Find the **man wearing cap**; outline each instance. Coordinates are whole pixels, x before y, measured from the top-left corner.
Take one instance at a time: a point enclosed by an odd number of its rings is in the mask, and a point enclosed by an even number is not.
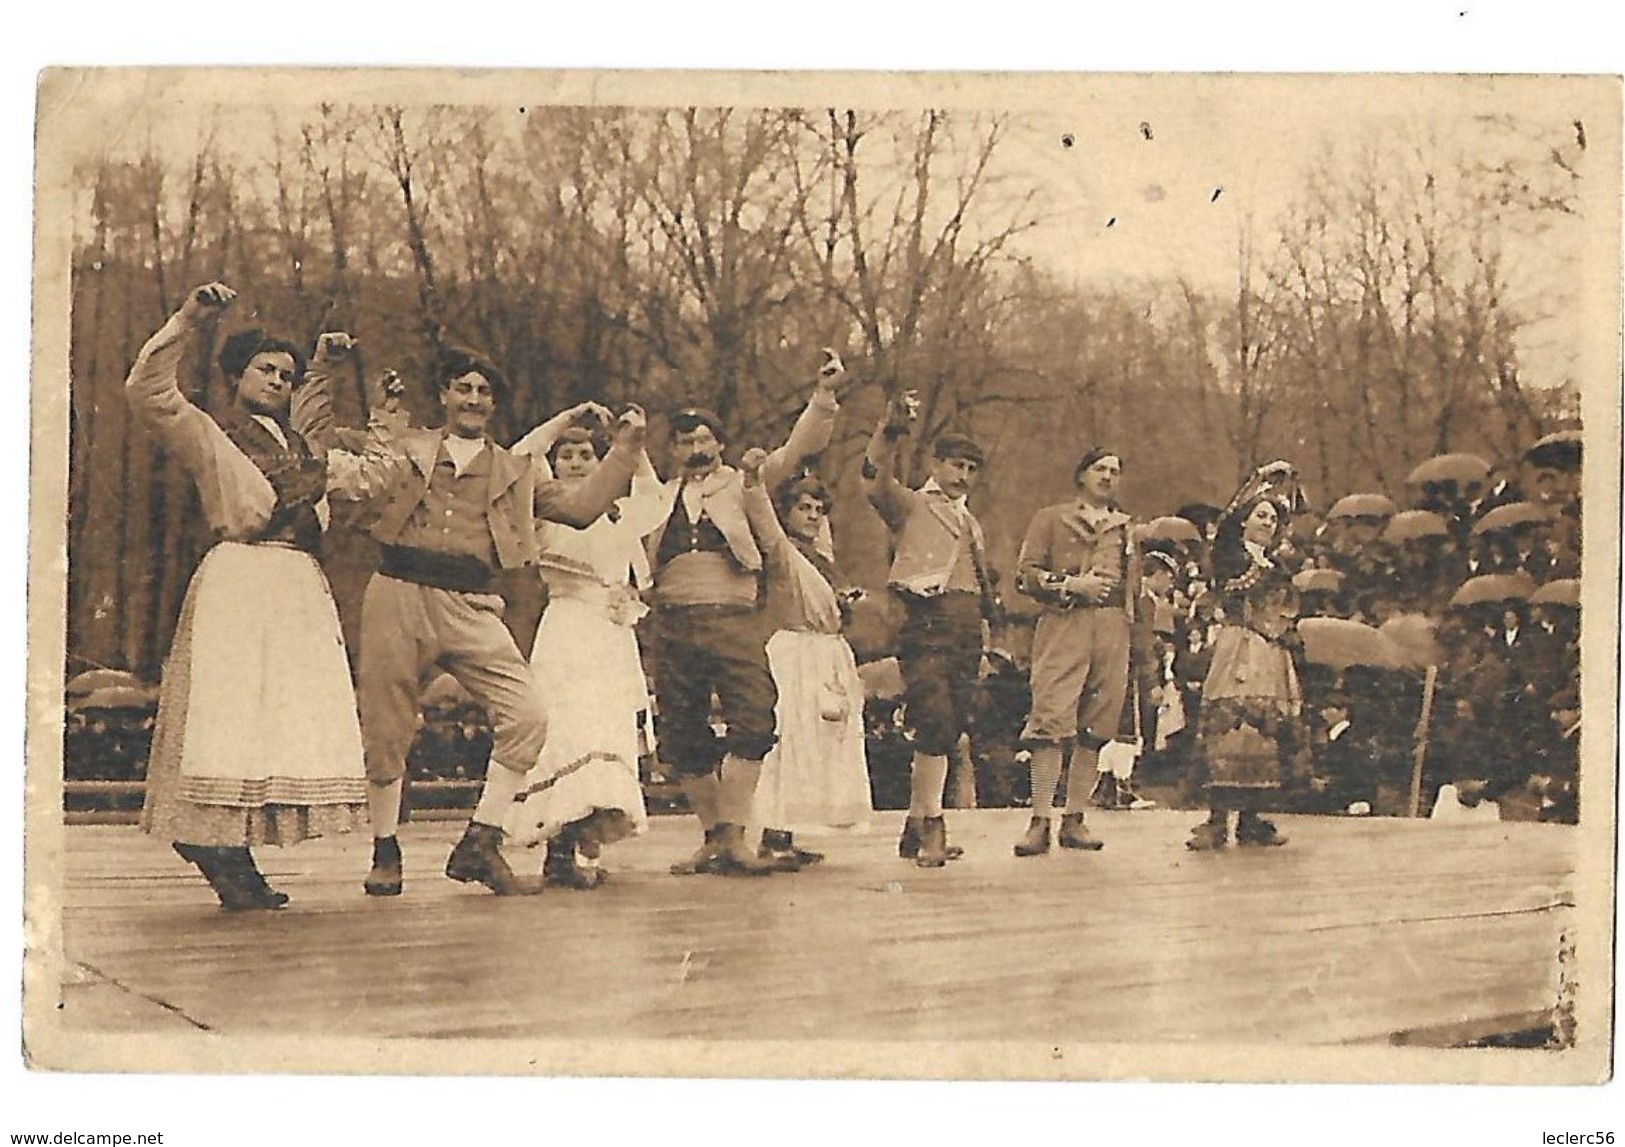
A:
[[[1025,835],[1013,850],[1020,857],[1049,852],[1053,800],[1060,776],[1063,746],[1074,744],[1066,802],[1056,842],[1065,849],[1098,850],[1103,844],[1088,832],[1084,814],[1090,797],[1082,782],[1095,774],[1100,751],[1117,733],[1128,687],[1131,627],[1140,590],[1139,559],[1130,516],[1117,508],[1114,498],[1121,472],[1120,456],[1101,446],[1084,453],[1073,473],[1077,498],[1039,510],[1028,528],[1018,559],[1017,587],[1044,607],[1034,633],[1030,677],[1032,704],[1022,738],[1031,748],[1032,817]]]
[[[982,473],[986,457],[977,442],[960,434],[946,434],[935,441],[929,479],[916,491],[897,479],[899,446],[908,433],[911,414],[904,399],[894,400],[872,436],[863,461],[864,491],[892,534],[894,553],[888,582],[905,607],[905,620],[899,636],[899,661],[905,685],[905,704],[914,743],[909,808],[898,852],[923,867],[941,867],[963,851],[948,844],[943,806],[949,756],[967,731],[993,604],[982,531],[966,502]]]
[[[742,474],[721,461],[728,434],[716,412],[690,407],[670,417],[671,453],[679,473],[665,484],[670,507],[665,523],[650,535],[651,569],[654,579],[654,627],[659,668],[654,679],[662,755],[679,775],[681,787],[705,834],[700,848],[688,859],[671,867],[674,874],[754,875],[772,872],[775,863],[745,845],[745,834],[764,758],[775,743],[777,692],[767,662],[766,645],[771,634],[758,602],[763,549],[746,515]],[[827,351],[812,398],[783,445],[768,455],[760,469],[762,484],[773,489],[829,443],[839,406],[838,392],[847,376],[835,352]],[[727,730],[719,739],[711,724],[713,695]]]
[[[407,753],[416,731],[423,678],[435,666],[449,673],[485,707],[493,726],[493,748],[478,806],[445,868],[452,880],[482,883],[498,895],[528,895],[542,891],[540,879],[515,875],[501,854],[503,820],[546,742],[546,713],[529,668],[502,619],[503,601],[497,591],[498,572],[534,564],[538,551],[536,517],[585,528],[628,491],[644,437],[644,415],[634,406],[617,423],[614,446],[591,477],[574,486],[537,476],[530,458],[513,454],[487,437],[504,379],[495,367],[470,351],[447,349],[437,364],[438,396],[445,418],[441,429],[395,429],[385,444],[393,468],[373,501],[371,534],[381,547],[379,567],[363,600],[357,697],[363,740],[375,853],[363,888],[369,896],[398,895],[402,890],[402,858],[396,834]],[[331,369],[351,344],[347,336],[329,334],[294,411],[309,437],[328,448],[338,443],[326,383]]]

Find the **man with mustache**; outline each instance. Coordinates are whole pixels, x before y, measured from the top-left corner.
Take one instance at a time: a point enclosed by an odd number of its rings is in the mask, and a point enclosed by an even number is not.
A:
[[[671,506],[664,524],[651,535],[651,565],[655,582],[653,627],[660,660],[655,686],[662,755],[679,775],[681,787],[703,830],[703,843],[690,858],[672,867],[673,874],[757,875],[771,872],[775,864],[745,845],[745,832],[765,756],[775,743],[777,693],[767,663],[766,642],[771,635],[758,598],[764,551],[746,516],[742,474],[721,460],[728,439],[721,419],[712,411],[690,407],[672,415],[670,449],[677,473],[665,487]],[[767,456],[760,469],[762,482],[772,489],[828,445],[839,406],[838,393],[847,375],[836,353],[827,350],[811,402],[798,419],[785,444]],[[720,739],[711,726],[713,695],[727,731]]]
[[[929,477],[919,490],[911,490],[897,479],[897,455],[914,416],[907,396],[893,401],[870,440],[862,467],[865,493],[892,533],[894,554],[888,582],[905,606],[905,621],[899,637],[899,660],[904,680],[906,709],[914,741],[909,812],[899,843],[899,855],[925,867],[940,867],[963,853],[947,842],[943,803],[949,760],[968,724],[994,606],[981,528],[966,503],[981,476],[986,457],[977,442],[960,434],[945,434],[935,442]]]
[[[390,455],[393,473],[373,502],[372,536],[381,546],[379,568],[366,589],[362,614],[357,697],[363,736],[375,854],[363,888],[368,895],[390,896],[402,893],[402,856],[396,835],[407,752],[416,730],[421,685],[432,668],[446,670],[485,707],[493,726],[493,747],[480,802],[444,870],[454,881],[481,883],[499,895],[532,895],[543,890],[540,878],[515,875],[501,854],[503,821],[546,742],[546,711],[529,666],[502,619],[504,603],[496,588],[499,572],[534,564],[539,550],[535,525],[537,517],[585,528],[626,494],[643,445],[645,419],[635,406],[616,425],[614,445],[592,476],[575,485],[538,478],[531,459],[505,450],[488,435],[506,381],[494,366],[471,351],[448,347],[437,362],[438,396],[445,424],[437,429],[395,429],[381,448]],[[346,335],[327,334],[294,414],[308,438],[332,446],[337,441],[326,384],[333,367],[354,344]]]

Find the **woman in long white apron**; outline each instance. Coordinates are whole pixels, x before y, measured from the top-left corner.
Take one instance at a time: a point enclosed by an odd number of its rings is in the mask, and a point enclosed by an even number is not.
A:
[[[842,634],[843,608],[854,594],[836,588],[841,583],[831,554],[825,551],[829,534],[825,526],[833,497],[814,474],[795,478],[768,496],[753,473],[754,450],[741,465],[746,474],[746,506],[755,535],[762,541],[767,577],[767,608],[775,629],[767,645],[768,663],[778,690],[776,745],[764,761],[755,799],[753,822],[763,826],[760,853],[788,872],[821,861],[824,855],[796,846],[793,830],[811,826],[847,827],[865,824],[872,810],[863,721],[863,687],[851,648]]]
[[[647,570],[642,538],[661,523],[667,505],[651,463],[644,455],[629,494],[608,514],[583,530],[552,522],[540,526],[540,566],[549,594],[531,654],[532,669],[549,711],[548,738],[507,825],[512,840],[527,844],[546,843],[543,877],[551,885],[594,888],[604,876],[597,863],[603,845],[646,830],[647,818],[639,772],[640,758],[653,750],[649,692],[634,627],[647,611],[638,594],[638,574]],[[594,417],[608,425],[609,411],[586,402],[544,423],[514,447],[516,453],[528,453],[562,482],[581,481],[591,474],[602,454],[603,436],[580,424]]]
[[[336,609],[326,580],[314,556],[325,524],[329,469],[288,425],[290,395],[305,369],[304,357],[296,347],[256,330],[240,332],[225,341],[218,361],[232,389],[232,407],[217,420],[190,402],[179,389],[177,374],[187,342],[232,302],[235,292],[218,283],[193,290],[183,307],[145,344],[126,382],[132,412],[186,469],[200,491],[203,514],[216,540],[191,578],[164,670],[141,824],[146,832],[170,838],[177,853],[200,869],[226,910],[281,909],[289,898],[268,886],[249,849],[258,845],[289,845],[311,837],[349,831],[364,820],[365,783],[356,707]]]

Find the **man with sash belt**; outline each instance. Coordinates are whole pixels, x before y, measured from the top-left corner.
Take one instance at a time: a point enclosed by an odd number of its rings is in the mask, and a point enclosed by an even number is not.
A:
[[[1032,703],[1022,738],[1031,751],[1032,817],[1025,835],[1013,850],[1017,856],[1036,856],[1050,851],[1053,800],[1059,781],[1064,745],[1074,743],[1064,811],[1056,842],[1065,849],[1098,850],[1103,844],[1086,829],[1085,813],[1091,794],[1084,782],[1094,778],[1100,750],[1116,735],[1128,690],[1131,627],[1140,590],[1140,566],[1131,517],[1116,508],[1114,497],[1121,472],[1120,456],[1098,446],[1084,453],[1072,475],[1079,494],[1074,500],[1040,509],[1029,526],[1018,560],[1017,588],[1044,606],[1034,632],[1030,676]]]
[[[536,517],[585,528],[628,491],[644,438],[643,413],[633,407],[617,423],[614,445],[592,476],[574,487],[537,476],[529,458],[513,454],[487,437],[504,379],[495,367],[470,351],[450,349],[438,362],[438,395],[446,420],[439,429],[396,429],[389,438],[394,475],[369,507],[375,514],[370,534],[381,544],[380,564],[363,600],[357,689],[374,841],[373,863],[363,887],[368,895],[398,895],[402,890],[402,857],[396,834],[407,753],[416,730],[422,679],[435,666],[449,673],[487,710],[493,726],[493,748],[478,806],[445,868],[452,880],[481,883],[499,895],[528,895],[542,891],[540,878],[515,875],[501,854],[502,822],[546,741],[546,712],[529,667],[502,619],[503,600],[497,591],[497,573],[533,564],[537,556]],[[325,383],[332,366],[353,345],[346,335],[324,335],[310,380],[301,390],[296,416],[319,442],[338,443]]]
[[[776,864],[745,844],[745,832],[765,756],[775,744],[777,691],[767,661],[768,622],[759,607],[763,551],[746,515],[742,473],[721,461],[727,433],[717,413],[690,407],[670,417],[671,449],[679,473],[665,485],[670,507],[666,520],[650,537],[651,566],[655,582],[653,624],[659,657],[655,683],[659,744],[704,832],[702,845],[690,858],[671,867],[674,874],[757,875],[773,872]],[[828,350],[810,403],[798,418],[785,444],[771,453],[761,467],[762,482],[772,489],[829,444],[839,406],[838,393],[846,372],[835,352]],[[714,696],[727,732],[719,739],[711,724]]]
[[[917,491],[897,479],[897,457],[911,420],[907,397],[893,402],[870,439],[862,468],[865,493],[892,533],[894,553],[888,581],[904,605],[905,619],[899,638],[899,661],[905,688],[905,706],[914,744],[908,814],[899,843],[899,855],[925,867],[940,867],[963,852],[948,844],[943,805],[949,758],[969,725],[993,604],[982,530],[966,501],[980,478],[986,458],[978,443],[963,435],[945,434],[935,442],[929,478]]]

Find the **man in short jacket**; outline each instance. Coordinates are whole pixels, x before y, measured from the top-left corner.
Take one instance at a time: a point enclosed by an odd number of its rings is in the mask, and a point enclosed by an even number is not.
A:
[[[1103,844],[1088,832],[1084,819],[1100,751],[1116,735],[1128,690],[1131,628],[1140,591],[1140,566],[1131,517],[1117,508],[1114,500],[1122,462],[1116,453],[1098,446],[1085,452],[1074,471],[1077,498],[1039,510],[1029,526],[1018,560],[1017,586],[1044,607],[1034,633],[1030,676],[1032,704],[1022,737],[1031,750],[1032,816],[1026,833],[1014,850],[1017,856],[1036,856],[1049,851],[1053,800],[1060,776],[1063,747],[1074,743],[1065,808],[1056,841],[1065,849],[1098,850]]]
[[[418,722],[419,698],[426,674],[437,667],[453,676],[488,711],[493,727],[493,748],[481,796],[466,831],[449,858],[445,873],[456,881],[481,883],[499,895],[530,895],[542,890],[540,878],[515,875],[501,854],[503,819],[540,754],[547,728],[544,702],[503,618],[503,601],[497,591],[498,572],[534,564],[537,553],[536,517],[585,528],[628,491],[644,437],[644,417],[635,407],[618,421],[614,446],[592,476],[575,487],[538,477],[529,458],[509,452],[488,436],[504,380],[498,369],[470,351],[445,351],[438,364],[438,397],[446,419],[439,429],[397,429],[389,438],[393,477],[371,501],[372,536],[381,546],[379,567],[363,600],[357,695],[364,745],[375,856],[363,889],[371,896],[398,895],[402,890],[402,859],[397,837],[405,762]],[[351,343],[347,336],[325,335],[295,413],[308,437],[337,449],[325,381]]]
[[[968,731],[993,604],[982,529],[966,505],[986,462],[981,446],[962,434],[944,434],[934,444],[930,475],[917,491],[897,479],[897,456],[910,424],[904,400],[895,400],[875,430],[865,454],[863,480],[866,494],[892,534],[894,552],[888,582],[904,606],[905,618],[899,637],[899,661],[904,681],[907,718],[914,739],[909,811],[899,843],[899,854],[923,867],[940,867],[963,851],[948,844],[943,806],[949,756]]]

